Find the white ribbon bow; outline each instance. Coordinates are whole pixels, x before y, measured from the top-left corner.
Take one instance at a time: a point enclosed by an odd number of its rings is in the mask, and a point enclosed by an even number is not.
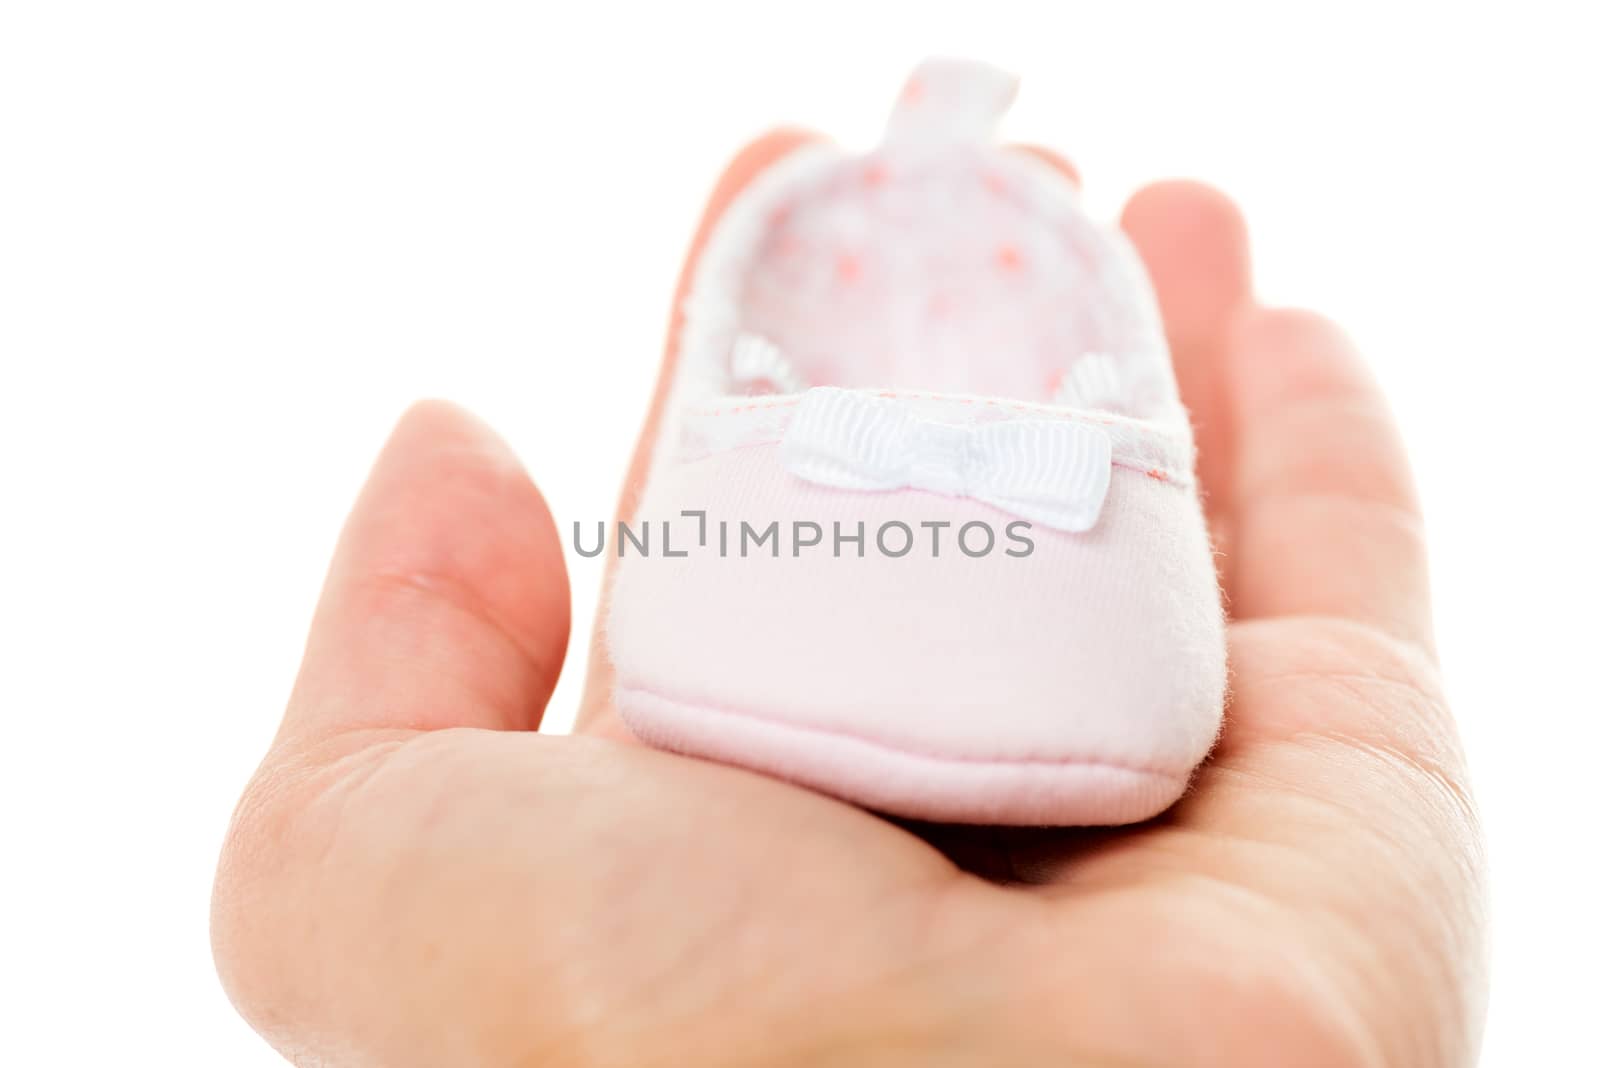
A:
[[[908,403],[824,386],[806,391],[783,439],[780,453],[789,472],[810,482],[851,490],[915,489],[977,500],[1022,518],[1060,531],[1079,532],[1090,529],[1097,521],[1109,487],[1112,449],[1110,436],[1097,427],[1070,420],[1020,419],[965,425],[936,422],[918,413]]]

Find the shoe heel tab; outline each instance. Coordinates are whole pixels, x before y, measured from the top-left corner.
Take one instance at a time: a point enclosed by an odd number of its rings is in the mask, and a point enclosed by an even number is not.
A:
[[[993,138],[995,129],[1015,98],[1019,79],[1009,72],[976,61],[948,58],[930,58],[919,64],[906,81],[885,128],[883,140],[884,147],[936,148],[988,144]]]

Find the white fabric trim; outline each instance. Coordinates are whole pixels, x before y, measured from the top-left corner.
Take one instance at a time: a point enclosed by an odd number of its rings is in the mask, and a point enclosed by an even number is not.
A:
[[[736,396],[730,359],[739,335],[743,285],[776,210],[801,201],[825,188],[852,157],[834,145],[821,141],[796,149],[763,170],[729,205],[710,231],[694,269],[676,333],[677,356],[652,464],[695,458],[725,448],[779,440],[800,394],[763,397]],[[1118,356],[1153,363],[1163,369],[1154,385],[1163,399],[1147,420],[1116,420],[1106,426],[1113,443],[1113,464],[1131,468],[1146,467],[1157,476],[1185,484],[1192,478],[1192,452],[1186,416],[1178,402],[1154,297],[1130,242],[1112,226],[1095,231],[1102,244],[1095,259],[1104,269],[1123,273],[1144,306],[1137,320],[1149,323],[1148,336]],[[1041,226],[1076,225],[1080,212],[1076,190],[1047,164],[1028,153],[1008,152],[995,158],[1023,178],[1017,192],[1039,216]],[[1060,406],[900,392],[896,394],[952,409],[945,416],[959,420],[960,413],[981,405],[1057,419],[1095,419],[1099,413],[1071,412]],[[996,118],[1009,102],[992,95],[981,108]]]
[[[1066,420],[1020,419],[965,425],[940,422],[917,413],[913,406],[855,391],[826,387],[809,390],[797,407],[779,447],[786,468],[800,479],[832,487],[853,490],[915,489],[980,501],[1017,516],[1061,531],[1082,532],[1097,522],[1111,480],[1111,439],[1100,427]]]
[[[756,256],[774,210],[794,197],[801,196],[834,173],[845,155],[836,145],[820,142],[796,149],[764,169],[726,208],[707,236],[705,245],[696,261],[689,290],[681,308],[682,319],[677,328],[677,361],[657,440],[670,444],[680,437],[687,407],[725,397],[732,390],[726,358],[739,332],[739,299],[751,260]],[[671,456],[672,448],[657,448],[652,466]]]
[[[1068,407],[1092,410],[1127,411],[1126,397],[1127,389],[1116,360],[1102,353],[1088,353],[1077,360],[1063,378],[1052,399],[1056,403]]]
[[[769,386],[765,392],[796,393],[806,389],[805,382],[777,346],[767,339],[753,334],[740,334],[734,342],[730,358],[731,375],[734,383],[750,392],[752,387]]]
[[[883,403],[918,419],[956,427],[965,427],[1023,421],[1057,422],[1097,428],[1110,444],[1110,464],[1182,486],[1192,485],[1194,460],[1192,440],[1185,420],[1159,424],[1108,413],[1073,410],[1049,405],[903,391],[844,390],[823,386],[797,396],[725,397],[683,412],[676,450],[662,450],[661,459],[688,463],[733,449],[781,443],[801,411],[817,393],[845,394]]]

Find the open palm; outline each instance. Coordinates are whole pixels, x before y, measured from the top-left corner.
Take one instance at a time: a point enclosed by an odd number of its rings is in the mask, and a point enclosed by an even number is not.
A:
[[[219,868],[212,926],[220,971],[241,1012],[293,1061],[310,1065],[732,1064],[1445,1065],[1471,1061],[1481,1013],[1481,860],[1460,755],[1434,672],[1422,533],[1402,449],[1381,399],[1339,331],[1314,316],[1253,306],[1244,226],[1228,202],[1201,187],[1164,183],[1135,197],[1123,219],[1154,276],[1201,450],[1201,477],[1229,606],[1232,693],[1224,739],[1177,807],[1155,822],[1118,830],[1013,830],[905,825],[755,774],[645,749],[629,741],[607,706],[608,665],[597,647],[578,734],[559,738],[534,732],[561,667],[569,631],[568,588],[558,536],[537,490],[494,435],[455,408],[425,403],[406,415],[379,460],[341,539],[283,727],[240,804]],[[782,133],[759,141],[734,162],[707,215],[799,137]]]

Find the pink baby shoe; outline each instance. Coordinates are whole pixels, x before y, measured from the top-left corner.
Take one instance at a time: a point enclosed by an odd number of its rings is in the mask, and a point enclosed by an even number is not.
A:
[[[658,747],[756,770],[887,813],[936,821],[1022,825],[1120,824],[1152,817],[1175,802],[1220,729],[1226,675],[1222,608],[1193,473],[1193,446],[1150,286],[1135,253],[1118,231],[1091,223],[1064,175],[1031,154],[994,147],[990,132],[1016,92],[1013,78],[977,64],[930,60],[908,80],[879,147],[862,156],[819,144],[797,150],[762,171],[713,224],[689,282],[675,373],[638,511],[611,541],[620,558],[606,626],[619,713],[641,740]]]

